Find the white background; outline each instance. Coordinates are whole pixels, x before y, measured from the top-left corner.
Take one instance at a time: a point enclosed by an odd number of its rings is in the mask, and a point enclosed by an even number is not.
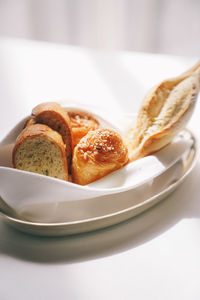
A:
[[[0,35],[4,36],[25,38],[48,41],[73,45],[78,45],[100,49],[115,50],[130,50],[147,52],[164,53],[189,56],[199,56],[200,50],[200,44],[199,40],[200,32],[200,20],[199,16],[200,8],[200,0],[83,0],[0,0]]]

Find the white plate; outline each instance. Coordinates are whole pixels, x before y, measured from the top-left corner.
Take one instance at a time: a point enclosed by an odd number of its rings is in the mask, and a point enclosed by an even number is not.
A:
[[[186,136],[194,139],[194,143],[193,146],[184,158],[178,162],[180,169],[174,166],[161,176],[152,181],[147,183],[145,187],[136,191],[129,191],[125,193],[86,200],[80,202],[62,203],[55,205],[54,214],[58,209],[60,215],[63,210],[65,213],[65,219],[68,218],[68,221],[56,223],[43,223],[24,221],[14,217],[12,217],[4,213],[0,213],[3,218],[7,223],[24,232],[44,236],[57,236],[81,233],[103,228],[119,223],[139,214],[150,208],[168,195],[182,183],[186,177],[192,170],[195,165],[198,156],[197,151],[197,142],[193,135],[186,130],[183,134],[183,138]],[[177,170],[180,170],[181,176],[177,176]],[[66,207],[68,212],[66,216]],[[174,168],[176,168],[176,172],[174,172]],[[50,210],[52,213],[52,208]]]
[[[6,222],[20,230],[28,233],[45,236],[57,236],[81,233],[103,228],[119,223],[139,214],[143,212],[157,203],[172,192],[186,177],[191,171],[195,165],[198,155],[198,146],[197,140],[191,132],[187,130],[180,133],[179,137],[185,141],[192,140],[192,145],[182,158],[174,165],[161,175],[146,182],[146,184],[129,191],[112,195],[78,201],[53,203],[45,207],[41,207],[44,212],[45,209],[48,216],[48,214],[54,215],[59,214],[60,218],[60,222],[45,222],[41,223],[32,221],[26,221],[2,212],[1,215]],[[33,215],[35,210],[40,209],[40,205],[33,207]]]

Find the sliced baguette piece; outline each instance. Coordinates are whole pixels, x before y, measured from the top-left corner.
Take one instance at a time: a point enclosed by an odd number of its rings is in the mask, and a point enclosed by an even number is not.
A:
[[[49,127],[45,125],[41,124],[34,124],[25,128],[19,135],[16,141],[15,145],[13,149],[13,166],[18,169],[41,174],[46,175],[68,181],[68,170],[64,143],[60,134]]]
[[[198,94],[200,83],[200,62],[195,65],[195,66],[178,77],[164,81],[150,91],[144,99],[137,117],[136,123],[129,129],[125,138],[128,149],[130,162],[138,159],[157,151],[172,141],[173,138],[185,127],[193,112]]]
[[[55,102],[45,102],[40,104],[33,108],[32,113],[32,118],[29,120],[28,124],[38,123],[47,125],[61,134],[63,141],[66,146],[66,153],[68,164],[68,168],[70,168],[72,155],[72,140],[71,123],[68,114],[64,108],[62,106]]]

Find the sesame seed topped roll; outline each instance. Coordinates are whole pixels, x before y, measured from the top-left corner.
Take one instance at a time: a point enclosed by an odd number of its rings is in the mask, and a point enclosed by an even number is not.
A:
[[[72,173],[73,181],[78,184],[85,185],[97,180],[118,169],[124,166],[128,161],[128,151],[119,133],[109,129],[96,129],[98,130],[91,131],[84,137],[80,141],[75,148],[72,163]]]

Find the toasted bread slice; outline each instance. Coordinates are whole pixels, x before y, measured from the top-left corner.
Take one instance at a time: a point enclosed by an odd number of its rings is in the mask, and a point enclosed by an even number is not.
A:
[[[38,123],[47,125],[61,134],[63,141],[66,146],[66,153],[68,164],[68,168],[70,168],[72,153],[72,140],[71,125],[70,120],[68,114],[65,109],[61,107],[58,103],[54,102],[46,102],[38,105],[32,110],[32,117],[28,123],[29,124]]]
[[[68,181],[68,170],[64,143],[60,134],[49,127],[45,125],[41,124],[34,124],[25,128],[19,135],[16,141],[13,151],[13,166],[18,169],[46,175]]]

